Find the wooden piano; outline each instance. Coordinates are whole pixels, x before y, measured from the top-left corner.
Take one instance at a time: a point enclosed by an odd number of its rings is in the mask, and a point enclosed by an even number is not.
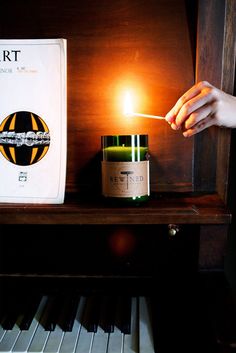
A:
[[[137,118],[129,126],[119,112],[119,93],[124,85],[134,85],[141,94],[145,103],[142,109],[151,114],[165,115],[179,97],[196,81],[206,80],[229,93],[234,94],[235,62],[234,54],[236,1],[232,0],[130,0],[49,0],[23,1],[9,0],[0,4],[0,38],[45,38],[62,37],[68,39],[68,136],[66,197],[63,205],[1,204],[0,209],[0,352],[46,352],[50,353],[107,352],[151,352],[168,353],[177,350],[184,352],[230,352],[235,349],[236,331],[233,301],[225,272],[225,259],[229,232],[232,222],[232,210],[229,202],[232,149],[231,130],[213,127],[189,139],[182,138],[181,131],[172,131],[164,121]],[[100,155],[101,135],[115,134],[148,133],[151,159],[151,199],[139,207],[110,206],[101,198]]]

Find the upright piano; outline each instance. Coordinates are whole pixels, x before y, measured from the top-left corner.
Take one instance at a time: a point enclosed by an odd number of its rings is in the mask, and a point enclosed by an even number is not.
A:
[[[232,168],[231,131],[223,128],[212,127],[189,139],[185,139],[180,131],[172,131],[164,121],[138,118],[128,125],[119,112],[119,94],[126,85],[135,87],[144,101],[140,107],[146,113],[164,115],[187,89],[197,81],[206,80],[229,93],[234,94],[234,61],[236,4],[234,0],[200,0],[196,1],[172,0],[109,0],[25,1],[10,0],[0,4],[0,38],[43,38],[62,37],[68,40],[68,139],[66,195],[64,205],[15,204],[0,204],[0,352],[43,352],[47,353],[102,352],[168,353],[177,350],[183,352],[230,352],[235,349],[236,333],[234,306],[229,280],[225,272],[225,260],[232,222],[232,211],[229,199]],[[149,137],[151,197],[147,203],[137,206],[109,205],[101,196],[100,146],[101,135],[147,133]]]

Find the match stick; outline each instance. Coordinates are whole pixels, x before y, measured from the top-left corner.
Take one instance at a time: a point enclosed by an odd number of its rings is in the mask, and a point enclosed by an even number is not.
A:
[[[158,119],[165,119],[165,117],[153,115],[147,114],[137,113],[133,112],[129,114],[131,115],[129,116],[137,116],[149,118]]]

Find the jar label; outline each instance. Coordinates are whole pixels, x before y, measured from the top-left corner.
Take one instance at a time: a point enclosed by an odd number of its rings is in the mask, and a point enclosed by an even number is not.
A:
[[[149,177],[149,161],[129,162],[120,162],[102,161],[102,192],[104,196],[109,197],[133,197],[149,195],[150,194]]]

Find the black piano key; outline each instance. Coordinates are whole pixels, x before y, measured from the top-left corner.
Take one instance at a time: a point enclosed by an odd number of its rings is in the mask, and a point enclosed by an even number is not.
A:
[[[11,312],[7,314],[3,320],[1,326],[2,324],[3,329],[8,330],[12,330],[12,329],[16,322],[18,316],[15,312],[11,311]]]
[[[54,331],[59,318],[61,312],[62,302],[62,297],[58,295],[52,295],[54,296],[49,296],[47,305],[46,310],[46,316],[43,325],[46,331]]]
[[[109,296],[105,296],[102,301],[101,308],[101,326],[103,330],[107,333],[111,333],[114,332],[114,328],[116,311],[116,298],[114,297]]]
[[[127,296],[124,296],[120,298],[119,303],[119,308],[118,306],[119,313],[118,326],[123,334],[130,334],[131,332],[131,304],[132,302],[131,297]]]
[[[74,322],[78,307],[80,298],[79,297],[77,294],[68,294],[70,295],[66,295],[64,299],[64,303],[62,311],[62,314],[59,321],[59,324],[63,331],[67,332],[71,332],[73,328]]]
[[[6,299],[6,313],[4,318],[2,322],[2,327],[6,330],[12,330],[13,326],[16,324],[17,320],[22,312],[22,297],[20,294],[18,297],[14,297],[16,296],[10,294]]]
[[[4,291],[0,291],[0,322],[2,322],[5,317],[7,310],[6,311],[7,304],[6,306],[7,299],[7,295]]]
[[[84,320],[84,325],[86,328],[88,332],[92,332],[96,333],[97,331],[99,321],[100,311],[100,307],[101,299],[99,296],[95,296],[93,295],[87,298],[87,300],[85,310]]]
[[[24,305],[24,311],[22,319],[19,325],[19,328],[22,330],[28,330],[30,326],[35,315],[39,305],[42,298],[41,296],[36,294],[37,295],[26,295]]]

